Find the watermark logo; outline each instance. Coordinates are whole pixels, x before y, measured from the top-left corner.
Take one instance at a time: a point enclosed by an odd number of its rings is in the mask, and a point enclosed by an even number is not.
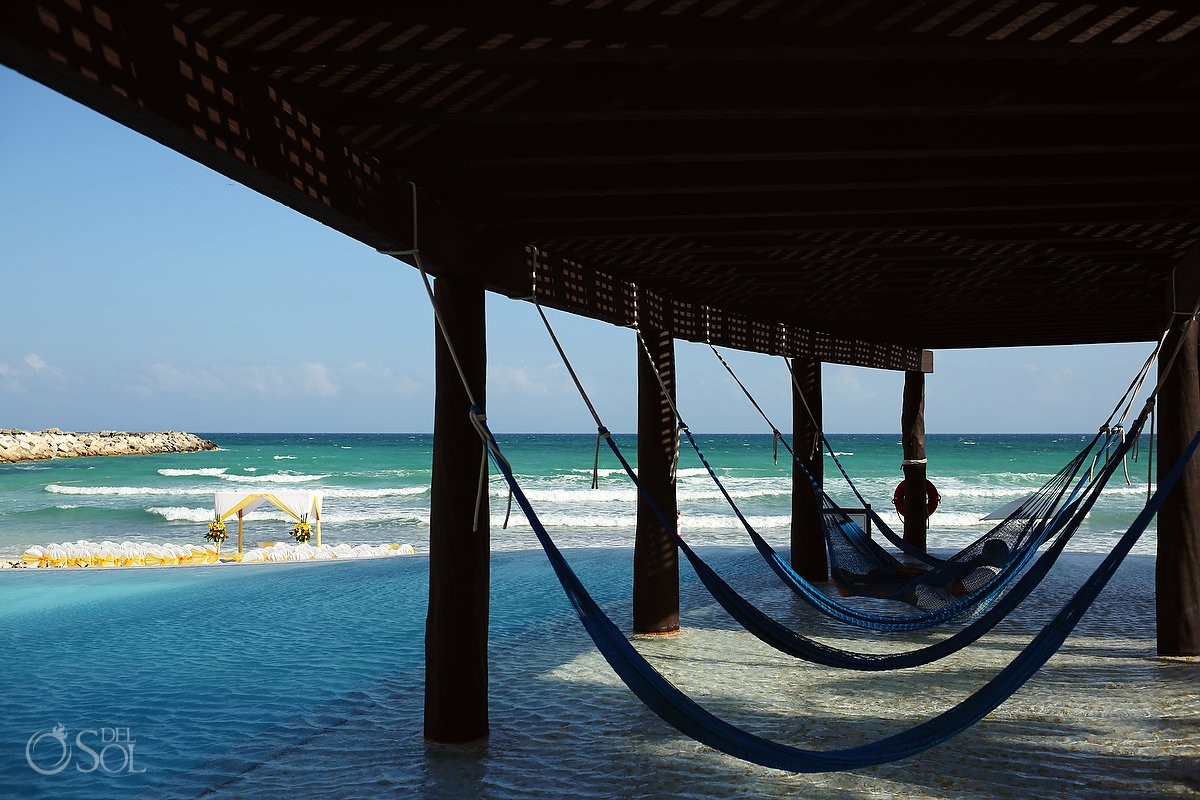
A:
[[[147,770],[135,765],[135,742],[130,727],[105,727],[81,730],[71,739],[65,726],[59,722],[51,729],[35,732],[28,740],[25,751],[27,763],[37,773],[48,776],[61,773],[73,763],[76,771],[83,773],[101,772],[107,774],[140,774]]]

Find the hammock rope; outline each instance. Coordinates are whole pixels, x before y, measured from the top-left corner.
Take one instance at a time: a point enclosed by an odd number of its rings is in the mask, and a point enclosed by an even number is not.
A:
[[[950,601],[938,608],[904,616],[879,614],[854,608],[834,600],[795,572],[755,530],[722,483],[691,433],[658,370],[653,369],[664,398],[678,422],[678,430],[685,434],[708,474],[767,562],[784,582],[811,605],[829,616],[859,627],[894,631],[922,629],[957,618],[972,610],[981,610],[994,603],[1003,585],[994,579],[985,583],[969,596]],[[708,567],[680,536],[676,521],[670,520],[643,487],[636,473],[622,454],[589,398],[549,320],[539,307],[540,317],[579,393],[597,425],[600,436],[604,437],[644,502],[666,531],[670,533],[710,592],[737,621],[772,646],[795,656],[812,660],[835,659],[838,665],[870,663],[849,652],[843,657],[815,647],[808,647],[811,643],[763,614],[735,592]],[[1013,557],[996,576],[1008,583],[1025,567],[1037,549],[1027,547],[1019,557]],[[653,367],[653,359],[647,344],[634,326],[641,348]],[[975,639],[963,638],[956,640],[961,647]],[[988,628],[980,626],[974,629],[977,638]],[[1038,576],[1043,576],[1052,563],[1050,558]],[[989,617],[991,627],[1004,615]],[[1035,587],[1037,581],[1030,581],[1025,595]],[[1086,453],[1076,458],[1076,472]],[[1070,518],[1062,517],[1064,526]],[[909,663],[898,659],[897,664]]]
[[[737,593],[691,548],[654,500],[643,488],[637,475],[603,424],[580,381],[576,381],[576,387],[608,442],[611,449],[641,497],[665,530],[669,531],[710,593],[737,622],[765,643],[786,654],[828,666],[862,670],[884,670],[915,666],[933,661],[970,644],[992,628],[1027,596],[1047,573],[1099,494],[1099,488],[1095,489],[1089,502],[1075,514],[1073,526],[1022,580],[1005,603],[998,604],[964,630],[936,645],[886,657],[833,648],[799,634],[780,624]],[[772,559],[781,564],[781,560],[746,520],[703,454],[669,393],[659,372],[654,370],[665,399],[679,423],[678,430],[685,433],[708,473],[757,544],[768,550]],[[542,320],[569,372],[575,373],[547,318],[542,314]],[[819,607],[828,601],[820,590],[805,582],[800,585]],[[653,362],[648,346],[639,333],[638,337],[643,353]],[[825,611],[835,615],[846,614],[835,604]]]
[[[962,566],[983,556],[989,540],[1000,539],[1007,545],[1009,563],[982,586],[992,595],[1004,588],[1037,549],[1059,530],[1064,512],[1085,486],[1082,482],[1067,496],[1062,491],[1077,472],[1081,459],[1103,439],[1103,446],[1093,461],[1112,446],[1111,433],[1125,434],[1121,423],[1110,424],[1125,405],[1121,420],[1125,419],[1162,345],[1160,341],[1091,443],[1053,479],[992,530],[955,555],[943,560],[928,556],[896,535],[862,496],[847,473],[826,437],[820,436],[847,483],[886,538],[907,554],[919,558],[932,568],[926,575],[912,576],[912,570],[892,557],[860,529],[819,486],[805,465],[784,441],[784,445],[792,454],[794,464],[805,473],[822,507],[819,523],[825,532],[835,579],[843,592],[910,601],[920,606],[940,605],[967,613],[974,603],[967,603],[942,590],[931,591],[925,587],[957,572],[961,576]],[[800,577],[751,531],[751,538],[780,578],[806,600],[813,596]],[[710,344],[711,350],[778,438],[778,430],[721,354]],[[926,620],[929,625],[952,619],[954,615],[941,611]],[[791,364],[787,364],[797,393],[804,398]],[[856,569],[838,567],[839,554],[843,562],[848,555]],[[1039,525],[1037,520],[1050,518],[1050,523]],[[1037,498],[1054,498],[1051,504]],[[1088,480],[1095,480],[1094,468]]]
[[[702,462],[761,555],[780,579],[800,597],[825,614],[846,623],[875,630],[903,631],[927,628],[956,619],[987,602],[994,601],[1002,582],[1010,580],[1018,574],[1035,552],[1037,548],[1027,547],[1004,566],[993,580],[969,595],[956,599],[937,608],[902,615],[878,613],[850,606],[831,597],[798,574],[754,528],[720,481],[693,437],[687,432],[688,437]],[[1061,527],[1065,526],[1070,517],[1060,516],[1057,520]]]
[[[954,707],[910,729],[858,747],[822,751],[797,748],[754,735],[712,715],[663,677],[634,647],[590,595],[554,543],[515,478],[512,468],[487,424],[483,410],[471,400],[470,419],[484,445],[485,457],[491,456],[539,540],[560,583],[600,653],[631,690],[664,721],[695,740],[740,759],[773,768],[795,772],[826,772],[887,763],[919,753],[947,740],[980,720],[1018,690],[1060,647],[1085,612],[1089,608],[1152,519],[1200,443],[1198,433],[1149,502],[1104,561],[1051,622],[992,680]],[[453,352],[453,345],[439,316],[439,329],[447,348]],[[423,267],[421,273],[437,316],[437,304]],[[459,374],[468,395],[472,394],[465,374],[460,367]],[[416,188],[414,183],[414,241],[416,218]]]
[[[477,423],[485,443],[545,551],[559,582],[601,655],[639,699],[667,723],[693,739],[732,756],[767,767],[802,773],[837,771],[887,763],[920,753],[949,739],[978,722],[1016,692],[1056,652],[1109,580],[1153,517],[1200,443],[1198,434],[1147,505],[1100,566],[1041,632],[999,673],[984,686],[952,708],[903,732],[857,747],[822,751],[793,747],[752,734],[714,716],[673,685],[645,659],[593,599],[552,540],[520,486],[484,420]]]
[[[834,517],[843,536],[857,536],[854,543],[870,568],[891,570],[892,574],[901,576],[883,597],[908,600],[907,595],[932,599],[936,606],[903,615],[871,612],[838,602],[796,572],[763,538],[744,515],[707,460],[674,403],[667,400],[702,464],[762,556],[783,582],[804,600],[829,616],[850,624],[877,630],[913,630],[931,627],[980,611],[995,600],[1002,590],[1027,566],[1039,547],[1060,531],[1070,518],[1063,513],[1084,487],[1080,483],[1070,495],[1066,493],[1087,453],[1087,449],[1044,487],[1041,496],[1053,499],[1044,506],[1058,509],[1057,515],[1041,514],[1049,522],[1038,525],[1036,516],[1027,525],[1032,531],[1015,530],[1008,559],[992,577],[963,596],[955,597],[946,592],[922,588],[922,583],[948,583],[967,572],[962,563],[984,551],[983,537],[964,550],[962,559],[938,561],[928,573],[914,575],[866,535],[822,490],[746,388],[717,351],[710,347],[783,443],[795,462],[808,477],[813,490],[825,506],[820,522],[828,531],[830,519]],[[1011,524],[1019,512],[1015,512],[992,531]],[[671,526],[657,511],[665,526]],[[643,341],[643,352],[650,355]]]

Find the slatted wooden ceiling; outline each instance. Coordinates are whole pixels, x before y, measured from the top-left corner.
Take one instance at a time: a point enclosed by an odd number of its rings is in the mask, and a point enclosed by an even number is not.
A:
[[[826,359],[910,369],[920,349],[1154,339],[1163,324],[1172,271],[1200,247],[1200,8],[1181,2],[982,0],[512,0],[508,2],[203,1],[160,3],[8,0],[0,16],[3,61],[377,248],[411,248],[409,181],[420,187],[422,253],[437,272],[478,268],[489,286],[516,296],[530,293],[527,263],[535,245],[547,303],[622,323],[649,304],[680,336],[716,338],[753,349],[815,352]]]

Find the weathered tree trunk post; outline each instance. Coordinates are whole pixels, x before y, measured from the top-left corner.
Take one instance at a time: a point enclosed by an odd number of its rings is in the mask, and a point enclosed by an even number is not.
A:
[[[679,599],[678,550],[673,538],[647,503],[639,497],[634,557],[633,590],[633,628],[635,633],[672,633],[679,630]],[[641,485],[668,520],[678,520],[675,486],[671,479],[675,451],[676,421],[653,368],[639,342],[637,346],[638,380],[638,475]],[[675,395],[675,371],[673,339],[669,333],[643,326],[642,335],[673,402]]]
[[[797,457],[806,467],[808,475],[796,465],[792,465],[792,488],[790,558],[793,568],[804,578],[813,582],[828,581],[829,573],[828,555],[821,519],[821,505],[812,483],[823,486],[823,452],[821,443],[822,405],[821,361],[810,358],[794,358],[792,364],[799,390],[794,385],[792,398],[793,448]]]
[[[469,400],[440,332],[436,334],[435,384],[436,388],[431,491],[429,574],[429,604],[426,629],[425,739],[445,743],[474,741],[488,735],[488,641],[490,535],[487,494],[480,504],[477,493],[484,447],[468,416]],[[483,284],[473,280],[443,277],[436,280],[436,297],[439,309],[477,402],[483,408],[486,376],[486,332]],[[474,529],[479,503],[478,530]]]
[[[1195,457],[1157,514],[1156,603],[1158,653],[1165,656],[1200,656],[1200,457]],[[1160,368],[1182,338],[1182,346],[1160,392],[1157,408],[1159,413],[1158,462],[1160,476],[1177,461],[1185,447],[1200,429],[1200,358],[1197,331],[1200,323],[1194,321],[1179,333],[1170,335],[1164,344]]]
[[[925,377],[923,371],[905,371],[901,425],[902,432],[903,466],[905,485],[903,499],[905,511],[903,539],[924,551],[927,546],[927,497],[926,488],[927,472],[925,442]]]

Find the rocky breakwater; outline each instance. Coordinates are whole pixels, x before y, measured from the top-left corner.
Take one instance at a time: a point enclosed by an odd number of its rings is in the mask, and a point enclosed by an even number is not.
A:
[[[23,431],[11,429],[0,429],[0,463],[8,463],[56,458],[194,452],[218,449],[216,444],[188,433],[174,431],[139,433],[104,431],[89,433],[66,432],[54,428],[40,431]]]

